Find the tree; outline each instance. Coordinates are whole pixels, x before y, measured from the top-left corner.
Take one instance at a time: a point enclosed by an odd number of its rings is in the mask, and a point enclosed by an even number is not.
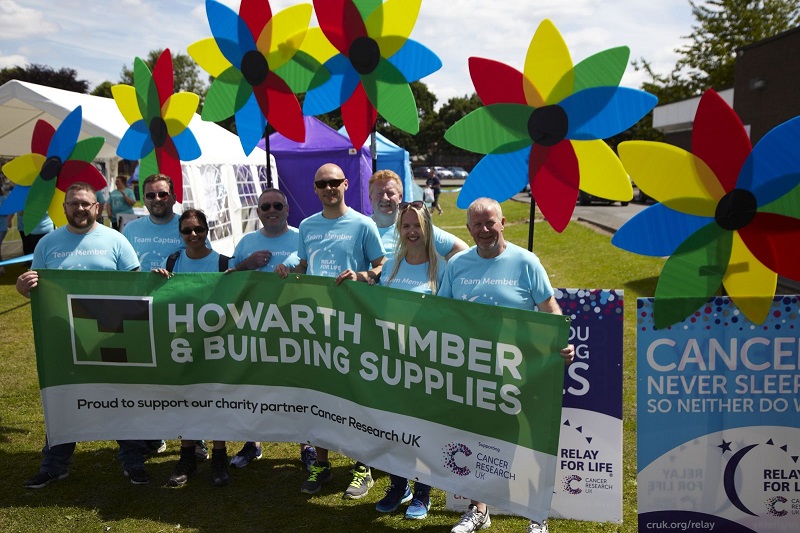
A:
[[[199,67],[191,57],[185,54],[177,53],[172,53],[172,58],[174,74],[174,92],[181,92],[182,91],[193,92],[201,96],[201,102],[207,90],[207,85],[200,79],[201,72]],[[134,85],[133,69],[124,64],[119,81],[120,84]],[[164,52],[163,48],[149,51],[146,59],[142,59],[151,71],[152,70],[158,57]]]
[[[112,91],[111,93],[112,82],[108,80],[104,81],[93,89],[90,94],[94,96],[98,96],[108,98],[113,98]]]
[[[89,84],[87,80],[81,80],[77,79],[77,71],[69,68],[63,68],[56,70],[51,67],[40,64],[32,64],[24,67],[16,66],[0,70],[0,86],[8,81],[13,79],[85,94],[88,90]]]

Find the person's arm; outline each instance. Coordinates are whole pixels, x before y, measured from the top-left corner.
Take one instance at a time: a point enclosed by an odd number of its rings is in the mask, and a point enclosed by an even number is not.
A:
[[[551,295],[549,298],[537,304],[540,311],[557,315],[563,315],[555,297]],[[567,347],[560,350],[560,354],[564,361],[568,365],[573,361],[575,353],[575,349],[573,344],[568,344]]]
[[[265,266],[269,262],[272,255],[272,252],[268,250],[261,250],[253,253],[248,257],[236,265],[232,270],[240,271],[247,270],[256,270]]]
[[[285,264],[281,264],[277,265],[274,271],[277,274],[282,278],[286,278],[290,273],[306,274],[307,270],[307,260],[301,259],[298,265],[290,269]]]
[[[135,196],[132,190],[130,189],[126,189],[123,193],[123,198],[126,203],[130,206],[133,206],[136,202]]]
[[[456,236],[453,245],[451,249],[445,257],[445,260],[448,261],[456,254],[461,251],[468,249],[469,247],[466,242]]]

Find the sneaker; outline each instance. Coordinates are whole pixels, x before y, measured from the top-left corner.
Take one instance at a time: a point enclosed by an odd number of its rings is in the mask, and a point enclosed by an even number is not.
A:
[[[548,523],[546,519],[541,523],[536,522],[531,520],[528,527],[528,533],[549,533]]]
[[[423,494],[417,495],[415,494],[409,506],[406,511],[405,516],[406,519],[415,519],[420,520],[426,518],[431,505],[429,494]]]
[[[319,462],[315,461],[310,468],[310,474],[306,481],[304,481],[301,487],[301,492],[307,494],[318,494],[321,490],[323,485],[332,479],[332,472],[329,462]]]
[[[168,486],[176,487],[184,485],[195,472],[197,467],[197,457],[195,453],[195,449],[188,447],[185,448],[181,447],[181,455],[174,471],[167,482]]]
[[[386,492],[385,496],[376,505],[376,510],[380,512],[387,513],[395,511],[400,504],[408,502],[412,499],[412,492],[407,482],[404,487],[390,485]]]
[[[40,489],[58,480],[65,479],[70,474],[67,472],[60,474],[53,474],[41,471],[34,476],[24,482],[24,487],[31,489]]]
[[[260,446],[256,447],[254,442],[247,442],[237,454],[230,460],[230,465],[234,467],[243,468],[249,465],[250,462],[262,458],[262,450]]]
[[[303,448],[301,452],[301,461],[305,464],[308,471],[310,472],[312,466],[316,461],[317,457],[317,453],[314,447],[309,445]]]
[[[353,477],[351,482],[343,495],[343,499],[359,499],[366,495],[374,484],[370,468],[364,465],[358,465],[354,468]]]
[[[151,441],[145,441],[146,446],[147,450],[144,455],[147,457],[152,455],[164,453],[167,448],[166,442],[163,440],[153,440]]]
[[[488,511],[484,514],[478,511],[477,506],[473,504],[469,506],[468,511],[463,514],[459,522],[451,529],[451,533],[472,533],[479,530],[487,528],[490,526],[491,522]]]
[[[212,450],[211,467],[211,481],[214,486],[224,486],[228,484],[230,480],[227,467],[228,465],[226,450]]]
[[[129,478],[131,483],[135,485],[145,485],[150,483],[150,478],[146,471],[143,467],[135,467],[133,468],[124,470],[124,475]]]
[[[204,440],[196,440],[195,443],[195,454],[198,460],[204,460],[208,459],[209,455],[208,449],[206,444]]]

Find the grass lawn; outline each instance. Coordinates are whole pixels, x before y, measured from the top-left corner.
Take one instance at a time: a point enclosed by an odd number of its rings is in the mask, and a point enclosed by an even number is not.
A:
[[[13,283],[23,268],[15,264],[0,279],[0,355],[3,367],[0,376],[0,505],[0,532],[164,532],[171,531],[214,532],[284,531],[367,532],[414,531],[445,532],[458,520],[458,514],[444,511],[444,494],[434,489],[431,512],[425,521],[406,521],[401,513],[383,515],[373,510],[388,484],[387,474],[373,471],[377,484],[365,498],[355,501],[340,499],[349,479],[350,460],[333,453],[334,478],[319,497],[309,497],[298,492],[306,473],[299,460],[296,443],[272,443],[265,445],[264,458],[243,469],[232,469],[230,486],[215,489],[209,482],[210,463],[201,464],[197,475],[185,486],[174,490],[164,486],[178,457],[178,443],[170,440],[167,452],[148,461],[147,468],[153,481],[147,486],[132,486],[123,475],[116,458],[116,442],[78,443],[69,477],[41,490],[25,490],[21,484],[38,470],[44,433],[28,301],[17,294]],[[556,234],[546,223],[535,223],[535,248],[556,287],[625,289],[624,404],[624,524],[604,524],[562,520],[551,520],[551,530],[558,533],[636,532],[635,298],[652,295],[663,261],[629,254],[610,245],[610,237],[574,222],[561,234]],[[506,239],[527,246],[529,205],[508,201],[503,206],[507,220]],[[465,227],[465,212],[455,208],[455,194],[442,193],[443,215],[434,215],[434,223],[471,243]],[[524,532],[527,521],[520,518],[492,516],[491,532]],[[239,450],[239,442],[229,444],[229,455]]]

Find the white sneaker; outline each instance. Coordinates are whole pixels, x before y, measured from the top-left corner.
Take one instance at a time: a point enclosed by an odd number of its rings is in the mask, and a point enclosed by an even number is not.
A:
[[[547,520],[545,520],[541,523],[536,522],[531,520],[529,524],[527,532],[530,533],[549,533],[549,530]]]
[[[492,524],[489,516],[488,509],[485,514],[478,511],[477,506],[473,504],[469,506],[468,511],[463,514],[459,522],[451,529],[451,533],[472,533],[479,530],[487,528]]]

